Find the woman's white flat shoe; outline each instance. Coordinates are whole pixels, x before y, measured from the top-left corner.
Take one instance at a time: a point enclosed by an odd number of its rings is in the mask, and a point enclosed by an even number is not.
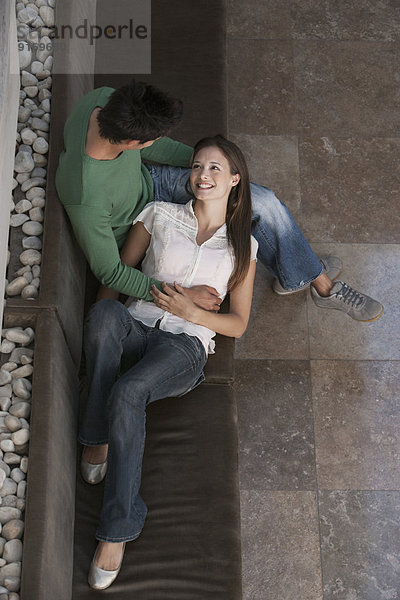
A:
[[[82,458],[81,461],[81,473],[84,481],[92,485],[95,485],[99,483],[104,479],[107,469],[107,460],[103,463],[97,464],[93,464],[89,463]]]
[[[118,575],[120,571],[124,554],[125,548],[125,543],[122,552],[121,561],[119,566],[117,570],[111,571],[102,569],[95,564],[95,560],[97,552],[97,548],[90,567],[88,578],[89,585],[92,589],[99,590],[103,590],[109,587],[114,581]]]

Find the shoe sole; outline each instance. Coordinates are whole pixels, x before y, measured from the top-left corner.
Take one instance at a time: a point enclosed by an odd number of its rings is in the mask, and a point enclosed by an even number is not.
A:
[[[300,288],[299,288],[292,290],[279,291],[275,289],[274,290],[274,286],[272,286],[273,292],[278,295],[283,296],[290,295],[304,291],[310,288],[310,287],[312,283],[311,281],[310,283]],[[339,276],[342,272],[342,268],[335,274],[335,278],[331,279],[333,281],[339,277]],[[375,320],[377,319],[372,319]]]
[[[353,320],[365,323],[366,322],[373,322],[379,319],[383,315],[384,311],[384,307],[382,307],[382,309],[380,313],[375,317],[371,319],[355,319],[352,317],[350,317],[354,319]]]

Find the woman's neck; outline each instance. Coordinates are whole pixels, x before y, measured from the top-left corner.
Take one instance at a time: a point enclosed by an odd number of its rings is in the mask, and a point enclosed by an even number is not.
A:
[[[198,222],[197,242],[200,244],[210,238],[226,221],[227,198],[225,202],[210,202],[208,203],[195,199],[193,209]]]

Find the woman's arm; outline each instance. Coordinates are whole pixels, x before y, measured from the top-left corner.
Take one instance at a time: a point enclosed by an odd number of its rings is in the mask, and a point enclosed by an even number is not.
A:
[[[230,296],[230,311],[226,314],[219,314],[201,309],[191,301],[186,292],[181,286],[175,283],[175,290],[172,289],[163,282],[163,286],[164,293],[159,291],[154,285],[150,293],[154,299],[155,305],[167,311],[193,323],[204,326],[218,333],[231,337],[240,338],[246,329],[250,313],[256,265],[256,260],[252,260],[246,276],[242,282],[231,291]]]
[[[120,253],[121,261],[126,265],[130,267],[135,267],[143,258],[150,243],[151,236],[146,229],[143,223],[139,221],[134,225],[132,227],[124,244]],[[118,299],[119,295],[118,291],[112,289],[102,285],[99,289],[97,296],[97,301],[107,298],[110,299]]]

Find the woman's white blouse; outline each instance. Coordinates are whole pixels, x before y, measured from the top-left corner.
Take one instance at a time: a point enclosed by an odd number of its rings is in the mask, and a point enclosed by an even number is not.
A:
[[[212,237],[199,246],[196,241],[198,225],[191,201],[184,205],[162,202],[150,202],[132,223],[142,222],[152,237],[142,264],[142,271],[148,276],[171,284],[175,281],[184,287],[199,285],[208,285],[216,288],[221,298],[225,298],[227,291],[227,285],[234,266],[234,251],[228,243],[225,224],[220,227]],[[199,338],[203,344],[207,353],[214,353],[215,343],[212,339],[216,333],[205,327],[194,324],[159,308],[152,302],[129,298],[127,303],[128,309],[132,316],[149,326],[154,326],[160,319],[159,328],[174,333],[185,333]],[[251,260],[255,260],[258,247],[257,241],[251,237]]]

